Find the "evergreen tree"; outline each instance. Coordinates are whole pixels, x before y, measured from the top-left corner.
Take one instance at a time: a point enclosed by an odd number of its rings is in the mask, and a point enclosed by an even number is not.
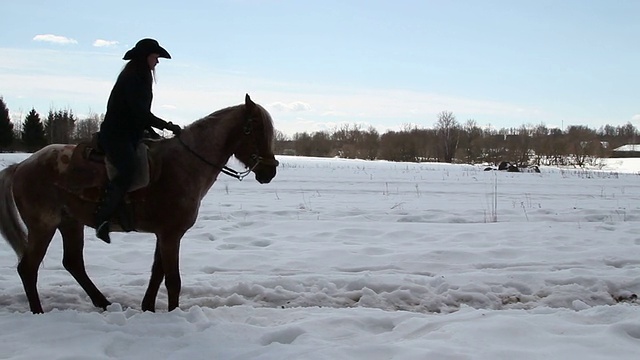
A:
[[[9,115],[9,111],[4,101],[3,97],[0,97],[0,150],[5,151],[12,143],[14,138],[13,127],[13,123],[12,123]]]
[[[23,125],[23,129],[21,133],[21,138],[24,144],[29,152],[33,152],[38,150],[46,145],[47,143],[45,136],[44,127],[39,115],[33,107],[26,117]]]
[[[44,125],[45,135],[49,144],[66,144],[70,143],[74,133],[76,118],[71,110],[60,110],[56,111],[50,110]]]

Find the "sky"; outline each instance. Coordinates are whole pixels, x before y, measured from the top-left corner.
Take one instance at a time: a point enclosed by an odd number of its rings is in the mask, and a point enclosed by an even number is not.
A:
[[[183,237],[180,250],[182,285],[180,308],[168,313],[165,286],[160,287],[156,313],[141,312],[141,302],[147,287],[154,250],[154,236],[141,233],[112,233],[112,244],[105,244],[86,228],[84,253],[88,275],[113,304],[104,311],[96,307],[63,266],[60,234],[56,234],[39,269],[38,288],[45,313],[32,316],[16,269],[17,259],[10,246],[0,237],[0,359],[62,359],[281,360],[425,360],[511,360],[637,360],[640,343],[640,187],[640,159],[602,159],[603,170],[541,167],[541,173],[512,173],[483,170],[483,166],[435,163],[414,163],[278,156],[278,173],[270,184],[260,184],[250,176],[241,182],[222,174],[202,200],[196,223]],[[0,169],[26,158],[31,154],[0,154]]]
[[[505,128],[544,123],[552,128],[583,124],[596,129],[604,125],[640,124],[639,86],[640,40],[640,2],[634,0],[606,1],[556,0],[516,1],[355,0],[297,1],[290,0],[130,1],[93,2],[68,0],[62,5],[46,0],[2,1],[3,29],[0,33],[0,92],[15,119],[22,119],[32,107],[44,115],[51,109],[70,109],[82,117],[91,113],[105,113],[109,92],[124,63],[121,56],[141,38],[153,37],[173,55],[171,60],[161,59],[154,88],[153,113],[183,126],[216,110],[241,103],[246,92],[271,112],[276,128],[286,134],[330,130],[347,125],[372,126],[381,132],[404,129],[407,125],[432,128],[442,110],[452,112],[461,124],[472,118],[481,127]]]

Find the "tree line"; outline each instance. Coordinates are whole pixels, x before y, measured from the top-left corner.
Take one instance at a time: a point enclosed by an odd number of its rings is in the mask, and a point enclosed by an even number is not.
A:
[[[630,123],[620,126],[605,125],[596,130],[586,126],[572,125],[565,129],[551,128],[543,124],[498,129],[482,128],[473,120],[468,120],[463,124],[459,123],[452,112],[444,111],[438,114],[434,128],[422,128],[415,125],[404,125],[401,131],[391,131],[381,134],[373,127],[365,128],[359,124],[344,125],[331,131],[305,132],[297,133],[290,137],[276,130],[275,149],[276,154],[307,156],[355,158],[410,162],[421,162],[498,163],[505,160],[517,165],[571,165],[582,166],[611,155],[613,149],[622,145],[635,143],[639,131]],[[31,109],[21,123],[15,124],[11,121],[8,108],[0,96],[0,151],[19,151],[34,152],[51,143],[76,143],[91,139],[92,134],[97,132],[104,115],[92,114],[80,120],[70,109],[60,110],[51,109],[43,119],[35,109]]]
[[[373,127],[365,128],[357,124],[340,126],[332,131],[304,132],[289,137],[280,132],[276,132],[276,153],[307,156],[357,158],[409,162],[452,162],[473,164],[484,163],[498,164],[504,160],[517,165],[569,165],[580,166],[597,163],[598,159],[611,156],[612,150],[622,145],[635,143],[639,131],[630,123],[620,126],[605,125],[596,130],[585,126],[573,125],[563,129],[548,127],[544,124],[497,129],[480,127],[474,120],[468,120],[462,124],[458,122],[452,112],[444,111],[439,113],[435,126],[431,128],[421,128],[415,125],[405,125],[401,131],[391,131],[381,134]]]
[[[49,144],[57,143],[62,144],[77,143],[91,139],[93,133],[97,132],[104,115],[92,114],[80,120],[71,109],[58,110],[50,109],[48,113],[44,119],[33,107],[20,122],[14,124],[10,118],[9,111],[4,99],[0,96],[0,151],[17,151],[34,152]]]

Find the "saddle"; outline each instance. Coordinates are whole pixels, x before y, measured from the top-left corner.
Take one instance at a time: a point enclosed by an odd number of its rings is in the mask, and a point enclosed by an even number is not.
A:
[[[98,146],[95,135],[91,141],[79,143],[74,148],[69,159],[62,181],[57,185],[86,201],[98,203],[101,199],[106,185],[117,173],[116,168],[110,163],[105,154]],[[138,144],[136,154],[136,170],[132,184],[124,197],[123,204],[116,215],[125,231],[132,231],[134,227],[133,221],[134,207],[135,203],[146,201],[148,185],[159,179],[161,168],[160,158],[155,156],[153,149],[157,142],[152,140],[146,140]]]

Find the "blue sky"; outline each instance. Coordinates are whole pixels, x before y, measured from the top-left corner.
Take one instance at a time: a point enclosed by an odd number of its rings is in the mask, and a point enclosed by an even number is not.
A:
[[[472,118],[480,125],[500,128],[542,123],[558,127],[579,124],[597,128],[603,125],[640,124],[640,1],[561,0],[510,1],[352,0],[294,1],[290,0],[130,1],[113,0],[102,2],[68,0],[63,2],[27,0],[3,2],[0,38],[0,93],[16,120],[24,116],[33,107],[42,115],[53,109],[71,108],[78,115],[104,112],[109,92],[123,64],[122,54],[143,37],[154,37],[172,54],[173,60],[162,60],[157,70],[153,111],[157,116],[185,125],[220,108],[241,103],[246,92],[271,112],[276,128],[292,136],[294,132],[328,130],[347,124],[371,125],[382,131],[403,129],[408,124],[432,128],[440,111],[452,111],[461,124]]]

